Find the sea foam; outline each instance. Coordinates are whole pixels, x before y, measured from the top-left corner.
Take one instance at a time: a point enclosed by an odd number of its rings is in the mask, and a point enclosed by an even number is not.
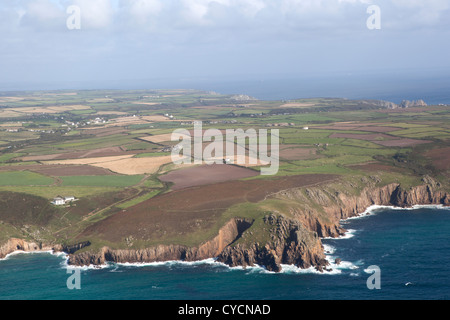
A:
[[[51,250],[43,251],[26,251],[18,250],[11,253],[7,254],[4,258],[0,259],[0,261],[5,261],[14,256],[20,255],[37,254],[50,254],[58,256],[60,254],[55,252]]]

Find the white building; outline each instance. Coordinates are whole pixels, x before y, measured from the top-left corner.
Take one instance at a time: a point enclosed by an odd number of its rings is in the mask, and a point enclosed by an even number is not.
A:
[[[59,196],[55,198],[54,198],[52,202],[50,202],[54,205],[59,206],[66,205],[68,203],[72,202],[76,200],[77,199],[73,196],[63,197]]]
[[[56,199],[55,197],[51,203],[57,206],[64,205],[65,205],[66,202],[64,201],[66,200],[60,197],[57,197]]]

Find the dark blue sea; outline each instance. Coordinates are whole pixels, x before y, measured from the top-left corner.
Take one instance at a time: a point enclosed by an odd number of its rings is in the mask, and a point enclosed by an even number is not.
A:
[[[293,300],[402,299],[450,299],[450,209],[422,208],[411,210],[384,208],[372,210],[370,215],[342,222],[349,233],[341,239],[323,239],[333,271],[321,274],[311,270],[301,270],[286,265],[282,274],[270,273],[259,267],[249,269],[235,268],[231,269],[212,260],[196,263],[184,263],[170,262],[143,266],[111,265],[102,269],[81,269],[79,280],[80,289],[67,289],[67,279],[71,276],[68,272],[64,255],[53,255],[49,253],[19,254],[11,255],[0,262],[0,299],[5,300],[96,299],[203,300]],[[377,275],[380,289],[368,290],[367,281],[373,274],[366,271],[371,266],[378,266],[380,271]],[[339,266],[333,264],[336,258],[343,260]]]
[[[21,82],[17,83],[0,83],[0,91],[29,90],[95,90],[99,89],[150,90],[158,88],[165,89],[194,89],[208,91],[215,91],[222,94],[245,94],[263,100],[292,100],[296,99],[325,97],[334,98],[386,100],[399,104],[404,100],[415,100],[422,99],[429,105],[445,104],[450,105],[450,75],[432,75],[424,76],[420,74],[379,74],[332,74],[318,75],[314,77],[301,75],[288,77],[279,76],[261,77],[250,77],[245,75],[229,77],[158,79],[115,81],[110,79],[102,81],[67,82],[47,83],[41,81],[34,83]]]

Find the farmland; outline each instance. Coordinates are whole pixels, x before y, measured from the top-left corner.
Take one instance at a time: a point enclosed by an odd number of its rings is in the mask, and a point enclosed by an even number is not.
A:
[[[82,241],[90,241],[92,250],[108,245],[117,248],[145,248],[151,245],[164,244],[197,245],[214,237],[222,226],[232,217],[254,219],[256,229],[267,211],[282,211],[290,200],[275,198],[275,194],[288,190],[335,183],[337,192],[346,193],[342,183],[351,183],[357,191],[362,189],[366,180],[401,183],[405,187],[418,185],[423,177],[432,176],[443,188],[448,186],[450,155],[450,115],[448,105],[401,109],[385,109],[376,102],[323,98],[286,101],[263,101],[242,95],[226,95],[196,90],[93,90],[87,91],[18,92],[0,94],[0,199],[5,205],[0,211],[0,242],[12,236],[44,242],[73,244]],[[274,176],[260,176],[260,169],[268,165],[264,162],[237,164],[231,156],[228,164],[172,164],[171,150],[178,142],[171,139],[174,129],[184,129],[192,135],[195,122],[203,123],[203,134],[209,129],[256,129],[279,130],[280,148],[279,169]],[[56,196],[75,196],[79,200],[69,206],[57,207],[49,203]],[[12,204],[19,198],[36,206],[25,213],[22,205],[15,208]],[[132,246],[126,240],[131,237],[136,240]],[[223,143],[234,147],[235,141],[228,141]],[[204,150],[210,145],[206,141],[200,149]],[[17,214],[14,219],[7,214]]]

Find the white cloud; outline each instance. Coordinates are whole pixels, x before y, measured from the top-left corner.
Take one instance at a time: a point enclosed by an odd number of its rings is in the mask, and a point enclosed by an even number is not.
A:
[[[148,20],[153,18],[159,15],[163,8],[163,3],[158,0],[132,0],[130,1],[126,1],[128,5],[127,9],[132,19],[135,19],[137,23],[143,24],[148,22]]]
[[[11,11],[15,11],[19,16],[21,26],[39,31],[50,31],[55,29],[66,20],[64,14],[56,4],[49,0],[36,0],[34,1],[20,1],[19,5],[6,8]]]
[[[406,25],[410,27],[438,27],[449,24],[446,18],[450,10],[450,1],[446,0],[286,0],[18,0],[16,1],[1,1],[0,8],[5,12],[11,11],[11,16],[21,15],[22,25],[33,26],[38,30],[55,28],[57,32],[59,25],[65,26],[64,21],[67,17],[64,9],[70,5],[78,5],[82,12],[82,28],[87,29],[106,29],[116,25],[127,26],[122,32],[132,31],[133,27],[140,31],[178,31],[182,28],[241,28],[244,33],[251,28],[256,29],[262,26],[275,27],[281,31],[297,30],[301,27],[310,30],[320,30],[328,28],[329,31],[355,29],[358,25],[364,27],[367,5],[376,4],[381,6],[385,26],[402,29]]]
[[[400,23],[409,27],[434,26],[438,26],[444,23],[450,13],[450,1],[446,0],[429,0],[425,1],[417,0],[392,0],[392,4],[391,9],[396,12]],[[389,2],[385,5],[388,6]]]

